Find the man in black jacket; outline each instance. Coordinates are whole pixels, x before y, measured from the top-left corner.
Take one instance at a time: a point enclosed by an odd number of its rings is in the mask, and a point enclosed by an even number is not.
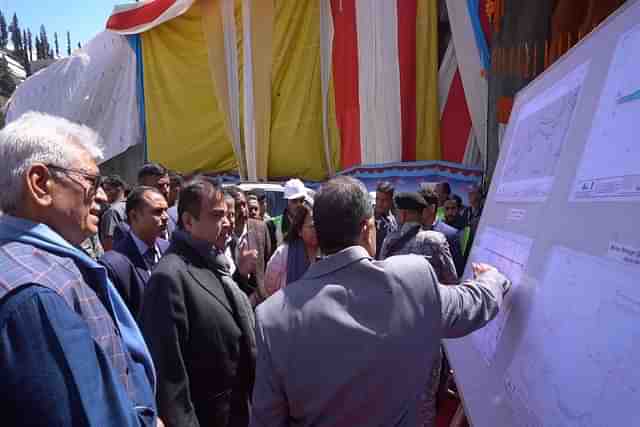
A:
[[[158,390],[157,395],[159,415],[168,427],[217,426],[243,427],[248,425],[255,366],[255,342],[253,313],[247,298],[230,276],[223,250],[230,228],[223,192],[218,182],[204,178],[197,178],[183,188],[178,205],[179,227],[173,234],[171,246],[156,267],[149,281],[140,322],[158,373]]]

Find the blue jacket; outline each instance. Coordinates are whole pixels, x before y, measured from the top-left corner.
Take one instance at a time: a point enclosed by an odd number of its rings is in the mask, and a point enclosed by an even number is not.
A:
[[[142,366],[127,349],[122,338],[124,331],[117,320],[113,302],[106,287],[99,285],[98,270],[80,268],[72,258],[55,254],[23,242],[5,240],[0,243],[0,396],[0,410],[4,424],[38,426],[60,425],[71,426],[89,425],[112,426],[151,426],[155,424],[155,406],[152,386]],[[25,221],[4,219],[21,225]]]
[[[150,270],[138,249],[129,231],[122,239],[116,241],[112,250],[107,252],[101,257],[99,261],[106,269],[109,277],[134,317],[137,319],[142,309],[145,288],[150,276]],[[161,255],[168,249],[169,242],[158,238],[157,244]]]

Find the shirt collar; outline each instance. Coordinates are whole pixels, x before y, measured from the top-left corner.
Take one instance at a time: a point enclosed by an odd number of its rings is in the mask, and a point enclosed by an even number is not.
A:
[[[304,276],[305,278],[314,279],[334,272],[356,262],[366,259],[372,261],[372,258],[362,246],[351,246],[333,254],[325,257],[315,263],[311,264]]]
[[[136,234],[131,229],[130,234],[140,254],[144,256],[149,249],[150,249],[149,245],[136,236]],[[158,253],[159,255],[157,244],[154,244],[154,248],[157,254]]]

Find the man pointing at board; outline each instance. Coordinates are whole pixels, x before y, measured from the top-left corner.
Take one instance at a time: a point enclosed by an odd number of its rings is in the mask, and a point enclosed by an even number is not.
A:
[[[475,279],[458,286],[443,286],[438,283],[433,269],[425,258],[413,255],[399,255],[380,262],[373,259],[376,249],[376,227],[366,189],[360,182],[348,177],[340,177],[325,183],[315,197],[314,222],[320,246],[326,257],[312,265],[300,280],[277,292],[258,307],[256,333],[258,351],[251,426],[417,426],[420,393],[428,387],[430,367],[439,351],[440,339],[462,337],[483,326],[496,315],[510,282],[494,268],[486,265],[474,265]]]

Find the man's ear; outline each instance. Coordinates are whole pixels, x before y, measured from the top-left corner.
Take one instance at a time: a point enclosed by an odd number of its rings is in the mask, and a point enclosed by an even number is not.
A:
[[[190,232],[191,232],[193,225],[193,221],[194,219],[192,215],[188,212],[183,212],[181,219],[182,219],[182,224],[185,231]]]
[[[35,163],[28,168],[25,174],[25,196],[31,199],[36,204],[42,207],[48,207],[53,203],[52,188],[54,184],[49,169],[43,164],[39,163]]]
[[[128,216],[128,220],[130,224],[135,222],[137,221],[138,213],[136,210],[137,209],[133,209],[129,211],[127,215]]]
[[[361,222],[361,229],[360,233],[359,244],[366,249],[370,256],[375,256],[376,248],[376,234],[377,232],[375,222],[370,218]]]

